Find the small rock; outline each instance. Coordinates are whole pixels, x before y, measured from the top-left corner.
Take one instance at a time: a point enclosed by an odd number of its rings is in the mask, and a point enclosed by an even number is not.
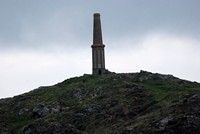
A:
[[[49,108],[48,108],[43,104],[38,104],[33,110],[33,116],[39,118],[43,117],[49,114]]]
[[[29,109],[25,108],[23,108],[19,110],[18,114],[19,116],[23,115],[29,111]]]
[[[192,96],[187,99],[187,101],[191,103],[194,102],[200,102],[200,95],[198,94],[196,94]]]
[[[59,106],[54,107],[56,108],[51,108],[51,113],[56,114],[54,113],[58,113],[62,111],[61,106],[57,105]]]
[[[159,122],[159,128],[160,130],[164,130],[168,124],[169,122],[173,120],[173,117],[169,116],[163,119]]]
[[[93,104],[94,105],[90,105],[84,108],[83,111],[88,114],[96,113],[100,112],[101,108],[101,106]]]
[[[127,125],[126,130],[130,131],[134,130],[134,126],[128,126]]]

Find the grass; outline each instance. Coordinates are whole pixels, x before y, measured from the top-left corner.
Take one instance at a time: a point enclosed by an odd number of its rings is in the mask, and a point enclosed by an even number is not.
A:
[[[116,127],[121,128],[118,126],[124,127],[123,124],[134,124],[134,126],[147,127],[149,122],[153,121],[160,118],[162,113],[159,111],[164,111],[173,104],[177,102],[183,98],[186,94],[200,93],[200,85],[197,83],[188,82],[184,81],[183,82],[176,79],[160,80],[162,79],[152,80],[138,81],[137,74],[133,75],[130,75],[130,78],[127,78],[122,75],[118,74],[114,74],[112,75],[106,75],[100,76],[86,75],[69,79],[55,85],[48,87],[42,87],[20,96],[15,97],[10,103],[12,102],[12,105],[5,106],[1,105],[0,110],[4,117],[4,123],[8,118],[7,122],[10,127],[13,133],[18,131],[24,126],[35,121],[35,119],[29,116],[22,116],[18,117],[16,113],[21,108],[26,108],[32,110],[39,103],[43,103],[47,106],[52,108],[58,105],[63,105],[61,106],[70,108],[63,113],[50,115],[42,119],[48,122],[50,119],[63,123],[69,123],[73,124],[74,118],[74,114],[81,112],[86,108],[92,105],[96,105],[101,107],[101,113],[93,113],[79,125],[85,127],[86,131],[93,133],[106,133],[112,129],[109,128]],[[142,110],[135,117],[131,117],[128,121],[121,117],[116,117],[114,121],[109,120],[110,116],[114,116],[118,113],[117,109],[114,105],[109,107],[110,103],[116,101],[118,106],[128,107],[129,110],[133,110],[137,105],[136,110],[142,107]],[[138,96],[130,93],[125,89],[134,89],[138,85],[144,86],[145,91],[143,92],[138,91],[137,93],[142,95]],[[20,105],[19,109],[13,107],[13,106]],[[6,111],[12,111],[7,113]],[[139,74],[142,75],[147,75],[145,74]],[[138,97],[140,99],[137,101]]]

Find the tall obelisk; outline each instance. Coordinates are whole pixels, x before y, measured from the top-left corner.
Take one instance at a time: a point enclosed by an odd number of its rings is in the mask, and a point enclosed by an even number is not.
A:
[[[104,46],[102,37],[101,22],[100,15],[99,13],[95,13],[94,16],[93,34],[93,45],[91,46],[92,48],[92,72],[93,74],[97,74],[100,75],[105,73],[105,59],[104,50],[105,44]]]

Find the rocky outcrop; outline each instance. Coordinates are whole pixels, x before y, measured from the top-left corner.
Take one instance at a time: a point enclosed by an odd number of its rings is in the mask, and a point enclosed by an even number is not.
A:
[[[182,101],[181,99],[180,101],[169,108],[170,113],[168,114],[171,116],[168,116],[162,119],[157,123],[158,131],[161,133],[174,133],[174,134],[178,133],[187,134],[200,133],[200,127],[199,129],[200,123],[200,94],[195,94],[193,95],[184,97]]]
[[[138,73],[122,73],[124,74],[111,73],[99,76],[93,75],[86,75],[69,79],[55,85],[48,87],[41,87],[28,93],[12,98],[0,100],[0,133],[11,133],[34,134],[46,133],[59,134],[63,134],[68,133],[72,134],[89,133],[106,133],[104,134],[117,133],[127,134],[134,133],[150,133],[154,134],[156,133],[175,134],[179,133],[184,134],[200,133],[200,83],[182,80],[171,75],[166,75],[142,71]]]
[[[26,125],[28,126],[23,127],[20,133],[23,134],[38,134],[42,133],[51,134],[82,134],[82,132],[75,128],[73,125],[69,124],[61,124],[56,122],[52,122],[46,123],[48,122],[44,122],[41,120],[39,120],[31,124]]]
[[[47,107],[43,104],[38,104],[33,110],[32,112],[33,116],[34,117],[39,118],[44,117],[49,114],[50,111],[48,107]]]

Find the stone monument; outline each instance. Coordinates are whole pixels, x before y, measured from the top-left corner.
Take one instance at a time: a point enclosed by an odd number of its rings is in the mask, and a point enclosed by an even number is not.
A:
[[[105,64],[105,57],[104,50],[105,44],[104,46],[102,37],[101,22],[100,15],[99,13],[95,13],[94,16],[93,33],[93,45],[91,46],[92,48],[92,74],[100,75],[106,73]]]

